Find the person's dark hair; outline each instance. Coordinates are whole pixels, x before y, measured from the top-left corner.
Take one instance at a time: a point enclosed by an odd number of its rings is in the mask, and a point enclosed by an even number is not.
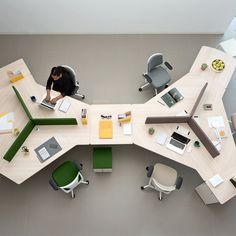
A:
[[[56,66],[58,67],[53,67],[52,70],[51,75],[56,76],[61,76],[59,75],[63,73],[63,68],[60,66]]]

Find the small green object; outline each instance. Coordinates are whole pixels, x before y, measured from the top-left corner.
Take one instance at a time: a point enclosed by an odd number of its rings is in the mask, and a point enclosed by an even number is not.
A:
[[[208,66],[206,63],[202,63],[201,68],[204,72],[205,68],[206,70]]]
[[[66,161],[53,171],[52,176],[53,180],[56,182],[57,186],[62,187],[67,185],[71,183],[76,177],[77,176],[79,171],[76,165],[71,161]]]
[[[153,128],[149,128],[148,133],[151,135],[153,135],[155,131],[155,129]]]
[[[93,169],[96,170],[103,169],[107,169],[111,170],[112,168],[112,148],[110,147],[97,147],[93,148]]]

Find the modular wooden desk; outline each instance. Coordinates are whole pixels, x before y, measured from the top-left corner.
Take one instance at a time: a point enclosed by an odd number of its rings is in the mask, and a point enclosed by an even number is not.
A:
[[[17,99],[7,76],[7,71],[19,69],[24,74],[24,79],[13,84],[19,91],[32,115],[34,118],[51,117],[72,117],[77,119],[79,125],[65,126],[40,126],[39,129],[34,129],[26,140],[24,144],[29,147],[31,151],[29,155],[25,155],[19,150],[10,163],[2,158],[0,160],[0,173],[15,182],[19,184],[26,180],[76,145],[96,144],[135,144],[197,170],[200,175],[209,187],[218,201],[223,204],[236,195],[236,190],[228,179],[236,175],[236,150],[233,138],[231,134],[223,104],[222,97],[234,71],[236,66],[236,60],[228,55],[218,50],[207,47],[202,47],[189,73],[184,76],[165,90],[144,104],[88,105],[82,102],[66,97],[71,102],[71,106],[68,112],[64,113],[57,110],[52,112],[45,109],[41,108],[30,100],[30,96],[35,95],[38,101],[45,93],[45,88],[35,82],[31,74],[23,60],[19,60],[5,67],[0,70],[0,96],[1,106],[0,111],[7,112],[14,111],[15,117],[14,125],[21,130],[28,121],[28,119]],[[148,116],[172,116],[184,111],[190,113],[197,97],[205,82],[209,82],[206,90],[195,113],[200,119],[200,126],[204,130],[211,140],[216,139],[214,131],[208,127],[207,118],[210,116],[223,116],[228,133],[228,137],[222,140],[222,148],[219,156],[213,159],[204,146],[196,149],[193,145],[194,140],[198,140],[194,132],[190,132],[191,143],[189,145],[191,151],[181,156],[169,150],[164,146],[156,144],[155,139],[156,135],[151,136],[146,132],[150,126],[155,127],[157,132],[163,131],[170,136],[177,124],[165,124],[145,125],[145,118]],[[62,151],[59,152],[54,156],[43,163],[40,163],[33,150],[52,136],[56,138],[62,147]],[[113,139],[98,139],[99,120],[101,115],[112,115],[113,123]],[[183,95],[185,99],[170,108],[158,102],[163,102],[160,97],[172,87],[176,87]],[[130,136],[123,135],[122,127],[118,126],[117,115],[130,110],[132,113],[132,122],[133,134]],[[209,68],[202,72],[200,68],[202,63],[207,63],[209,66],[213,60],[219,58],[225,62],[225,70],[219,74]],[[16,138],[11,134],[0,135],[0,156],[2,157]],[[216,188],[212,187],[208,180],[217,173],[223,178],[224,182]],[[81,124],[80,115],[82,108],[87,108],[88,112],[88,125],[84,126]],[[206,111],[202,108],[204,103],[213,103],[213,111]],[[182,125],[191,130],[186,123]]]

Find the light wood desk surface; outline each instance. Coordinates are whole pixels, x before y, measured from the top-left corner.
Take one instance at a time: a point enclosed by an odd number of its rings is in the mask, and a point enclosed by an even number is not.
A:
[[[0,70],[0,101],[4,101],[1,111],[14,111],[15,115],[15,126],[24,127],[28,120],[8,81],[6,71],[18,69],[22,71],[25,77],[24,79],[15,83],[14,84],[21,94],[31,113],[34,118],[51,117],[69,117],[76,118],[78,122],[78,126],[40,126],[38,131],[34,130],[26,140],[24,144],[30,147],[31,150],[30,155],[26,156],[19,151],[10,163],[2,159],[0,161],[0,173],[17,183],[21,183],[53,161],[76,145],[85,144],[136,144],[149,150],[183,164],[197,170],[200,175],[210,188],[221,204],[223,204],[231,198],[236,195],[236,190],[229,181],[232,176],[236,175],[236,148],[231,134],[223,104],[222,97],[227,86],[236,67],[236,60],[228,55],[218,50],[206,47],[202,47],[189,73],[176,82],[159,94],[144,104],[88,105],[82,102],[66,97],[71,102],[71,106],[68,112],[64,113],[57,110],[53,112],[40,108],[28,98],[33,95],[36,96],[39,101],[45,92],[45,87],[37,84],[34,80],[23,60],[19,60],[5,67]],[[156,143],[155,139],[157,132],[165,132],[170,136],[177,124],[165,124],[145,125],[144,123],[146,116],[163,116],[176,115],[185,109],[189,114],[199,93],[205,82],[209,82],[207,88],[195,113],[199,116],[201,128],[206,132],[210,139],[216,139],[214,130],[208,127],[207,117],[212,116],[223,116],[228,133],[228,137],[222,140],[222,148],[219,156],[213,159],[204,147],[197,148],[193,147],[193,142],[198,139],[193,132],[190,133],[191,143],[190,141],[191,152],[187,152],[181,156]],[[53,136],[56,138],[62,147],[62,151],[43,163],[39,162],[34,153],[33,149],[48,139]],[[98,139],[99,121],[101,115],[112,115],[113,125],[113,139]],[[159,98],[173,87],[176,87],[185,98],[170,109],[156,101],[164,102]],[[123,135],[123,129],[119,125],[117,119],[117,115],[130,110],[132,113],[132,122],[133,134],[130,136]],[[225,62],[225,70],[220,73],[216,73],[209,67],[203,72],[200,68],[202,63],[207,63],[209,66],[213,60],[219,58]],[[0,154],[2,156],[15,138],[10,134],[0,136],[1,147]],[[214,189],[207,180],[215,174],[220,174],[224,181],[220,186]],[[81,108],[88,108],[88,118],[89,124],[86,126],[82,126],[80,120]],[[213,111],[205,111],[202,105],[205,103],[213,103]],[[152,137],[146,132],[150,126],[156,128],[156,132]],[[181,125],[191,130],[186,123]]]
[[[0,173],[19,184],[23,182],[53,161],[77,145],[86,145],[90,144],[90,123],[87,125],[81,125],[81,108],[87,108],[89,113],[89,105],[69,97],[62,98],[70,101],[71,105],[67,113],[62,112],[57,109],[53,111],[46,109],[31,101],[30,96],[35,95],[38,102],[46,92],[45,87],[42,86],[36,83],[23,60],[19,60],[3,68],[0,71],[1,80],[0,95],[1,106],[0,111],[6,112],[10,112],[14,111],[14,127],[17,127],[21,131],[25,126],[29,120],[18,99],[12,87],[13,85],[17,88],[23,99],[33,118],[76,118],[78,125],[74,125],[36,126],[29,136],[25,141],[23,145],[29,147],[31,153],[25,155],[20,149],[10,163],[2,158],[0,158]],[[62,148],[57,154],[47,160],[43,163],[40,162],[36,156],[34,149],[49,139],[54,136]],[[6,152],[10,147],[16,138],[13,134],[0,135],[0,156],[3,157]],[[25,78],[13,84],[9,82],[6,71],[10,70],[17,70],[19,67]],[[55,96],[58,92],[52,92]]]
[[[90,143],[94,145],[97,144],[132,144],[133,142],[133,135],[124,135],[123,132],[123,127],[119,125],[118,120],[118,114],[121,114],[131,110],[131,105],[127,104],[106,104],[102,105],[91,105],[90,108],[90,112],[91,114],[89,118],[89,121],[91,124]],[[111,139],[100,139],[99,136],[99,122],[101,119],[101,115],[112,115],[113,131],[113,138]],[[133,118],[132,114],[131,115]]]

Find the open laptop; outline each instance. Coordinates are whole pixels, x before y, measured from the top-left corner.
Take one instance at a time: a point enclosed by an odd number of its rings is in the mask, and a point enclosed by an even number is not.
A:
[[[169,149],[181,155],[183,155],[184,152],[186,148],[188,143],[189,143],[190,139],[176,132],[173,132],[173,133],[170,138],[166,146]]]
[[[56,110],[58,102],[55,104],[49,103],[51,102],[46,102],[45,98],[46,96],[45,94],[41,100],[39,105],[46,108],[50,110]]]

